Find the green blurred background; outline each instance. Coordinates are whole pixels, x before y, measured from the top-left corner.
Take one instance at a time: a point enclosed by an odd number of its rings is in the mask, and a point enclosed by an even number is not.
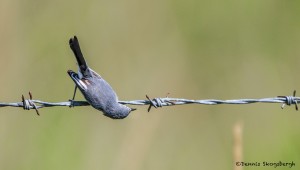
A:
[[[290,95],[294,89],[299,90],[300,42],[300,1],[264,0],[201,1],[193,0],[160,0],[144,1],[132,0],[68,1],[0,0],[0,54],[1,102],[17,102],[21,100],[21,95],[32,91],[34,99],[55,102],[66,101],[72,97],[74,84],[65,71],[69,69],[77,70],[75,60],[68,44],[69,38],[74,35],[78,36],[84,53],[90,66],[104,77],[113,86],[121,100],[145,99],[145,93],[152,97],[164,97],[168,92],[170,97],[194,99],[222,99],[274,97],[278,95]],[[243,160],[247,162],[278,161],[295,162],[298,170],[300,161],[299,113],[292,107],[280,108],[280,104],[253,104],[249,105],[191,105],[168,107],[152,110],[147,114],[147,106],[141,106],[127,118],[123,120],[111,120],[98,111],[90,107],[57,107],[41,109],[41,116],[36,116],[35,111],[25,111],[19,108],[1,108],[0,117],[0,169],[11,170],[55,169],[90,170],[98,169],[117,170],[177,170],[186,169],[229,170],[234,169],[232,128],[237,121],[243,123]],[[244,169],[275,169],[272,167],[244,167]],[[82,94],[78,93],[76,99],[83,100]],[[280,167],[276,169],[288,169]]]

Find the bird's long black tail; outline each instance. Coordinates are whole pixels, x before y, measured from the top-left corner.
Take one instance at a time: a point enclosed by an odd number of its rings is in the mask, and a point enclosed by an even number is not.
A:
[[[80,47],[79,42],[76,36],[75,35],[73,39],[72,37],[69,41],[70,48],[71,48],[75,56],[78,63],[78,65],[82,74],[87,74],[87,69],[88,67],[86,62],[81,51]]]

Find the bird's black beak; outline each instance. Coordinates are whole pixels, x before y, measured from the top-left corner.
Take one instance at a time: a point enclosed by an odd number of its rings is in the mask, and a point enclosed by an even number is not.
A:
[[[131,111],[134,111],[138,109],[134,108],[131,108],[130,107]]]

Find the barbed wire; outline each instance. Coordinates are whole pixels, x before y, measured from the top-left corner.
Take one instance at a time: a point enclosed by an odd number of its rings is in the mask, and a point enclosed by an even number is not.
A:
[[[149,105],[148,112],[149,112],[152,106],[156,108],[165,106],[169,106],[189,104],[202,104],[206,105],[229,104],[241,104],[264,103],[282,103],[281,109],[283,109],[285,105],[295,105],[295,109],[298,110],[297,102],[300,102],[300,97],[296,97],[296,91],[294,90],[292,96],[279,96],[271,98],[249,99],[241,99],[223,100],[209,99],[199,100],[195,100],[176,98],[171,98],[167,97],[161,98],[154,98],[152,99],[146,95],[147,100],[120,101],[119,102],[120,104],[135,105]],[[63,106],[73,107],[78,106],[86,106],[91,105],[86,101],[74,101],[70,100],[66,102],[46,102],[39,100],[33,100],[32,94],[33,93],[29,92],[29,99],[25,99],[24,95],[22,95],[22,101],[13,103],[0,103],[0,107],[21,107],[25,110],[35,109],[37,115],[40,115],[38,109],[46,107]]]

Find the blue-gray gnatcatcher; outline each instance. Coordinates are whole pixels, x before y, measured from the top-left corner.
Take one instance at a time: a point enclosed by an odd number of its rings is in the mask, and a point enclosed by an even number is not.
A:
[[[79,67],[78,74],[71,70],[68,70],[68,74],[75,83],[76,84],[73,99],[73,101],[75,96],[77,87],[78,87],[89,104],[93,107],[103,112],[105,116],[107,116],[113,119],[122,119],[128,116],[131,111],[136,110],[123,105],[118,103],[118,99],[116,94],[110,85],[98,74],[90,68],[88,66],[84,58],[80,48],[78,40],[76,36],[75,36],[69,40],[69,44],[76,58]]]

